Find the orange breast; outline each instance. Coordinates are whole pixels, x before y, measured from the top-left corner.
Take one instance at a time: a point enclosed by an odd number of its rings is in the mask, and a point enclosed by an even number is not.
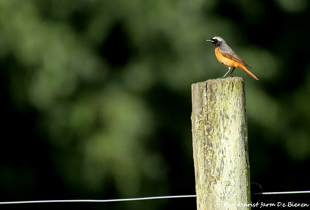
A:
[[[238,65],[238,63],[234,61],[233,60],[223,56],[219,51],[218,48],[219,48],[218,46],[215,50],[215,53],[216,57],[220,63],[228,67],[238,67],[241,65]]]

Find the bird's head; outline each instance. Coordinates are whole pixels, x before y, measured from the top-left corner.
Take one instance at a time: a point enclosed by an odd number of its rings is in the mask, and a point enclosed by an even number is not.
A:
[[[221,43],[225,43],[225,40],[223,38],[216,36],[214,37],[210,40],[205,40],[209,42],[210,42],[216,47],[218,47]]]

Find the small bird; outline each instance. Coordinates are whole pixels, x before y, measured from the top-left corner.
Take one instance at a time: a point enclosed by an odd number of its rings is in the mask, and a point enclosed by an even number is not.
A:
[[[249,70],[250,66],[245,63],[240,57],[236,55],[232,49],[228,46],[223,38],[216,36],[209,40],[205,40],[212,43],[215,47],[215,53],[216,57],[220,63],[228,67],[229,69],[225,75],[224,74],[223,79],[231,70],[230,77],[236,67],[243,69],[245,71],[255,79],[258,80],[258,78]]]

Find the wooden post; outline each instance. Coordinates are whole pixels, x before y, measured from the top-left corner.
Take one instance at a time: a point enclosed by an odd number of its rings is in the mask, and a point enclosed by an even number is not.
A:
[[[238,77],[230,78],[216,79],[198,83],[192,85],[192,131],[194,160],[197,203],[197,210],[242,209],[251,209],[250,202],[250,171],[248,149],[245,92],[243,78]]]

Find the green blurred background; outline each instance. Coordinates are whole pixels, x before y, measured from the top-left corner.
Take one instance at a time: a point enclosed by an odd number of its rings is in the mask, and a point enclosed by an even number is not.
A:
[[[239,56],[252,67],[252,71],[260,80],[256,81],[242,70],[236,69],[233,76],[244,77],[246,82],[247,110],[250,150],[251,180],[260,183],[265,191],[310,190],[308,167],[310,163],[310,58],[310,22],[309,2],[305,0],[177,0],[0,0],[0,31],[1,99],[2,116],[0,156],[0,189],[1,201],[50,199],[100,199],[195,194],[195,188],[191,136],[191,84],[223,76],[227,69],[216,61],[213,45],[205,41],[215,36],[222,36]],[[162,200],[101,204],[59,204],[77,209],[167,209],[196,208],[195,198]],[[299,195],[301,201],[308,201],[304,195]],[[36,204],[46,209],[48,205]]]

